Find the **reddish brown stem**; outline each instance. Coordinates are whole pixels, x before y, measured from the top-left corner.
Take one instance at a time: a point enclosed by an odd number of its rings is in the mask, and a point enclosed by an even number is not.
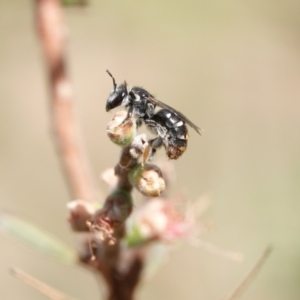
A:
[[[37,28],[45,56],[46,62],[46,66],[49,78],[50,97],[52,122],[55,140],[58,150],[58,155],[61,161],[71,193],[73,198],[80,199],[87,201],[96,201],[94,180],[91,174],[79,132],[77,119],[75,114],[73,90],[71,84],[67,71],[65,57],[65,28],[62,15],[61,5],[59,0],[36,0],[36,20]],[[113,300],[132,300],[134,291],[140,279],[143,266],[143,251],[135,250],[137,251],[123,250],[120,246],[120,241],[125,234],[124,220],[118,227],[114,228],[114,233],[116,237],[116,241],[114,245],[109,245],[107,241],[102,242],[102,259],[94,262],[90,261],[90,255],[86,260],[81,256],[81,261],[102,274],[108,286],[108,299]],[[118,186],[130,192],[132,188],[127,177],[128,170],[119,169],[119,181]],[[118,270],[120,262],[125,262],[128,267],[125,271]],[[128,155],[123,154],[120,158],[123,158],[122,162],[127,166]]]
[[[55,139],[61,161],[71,192],[72,198],[81,199],[88,201],[95,201],[95,187],[82,143],[78,128],[75,112],[73,91],[67,71],[65,57],[65,48],[66,34],[62,14],[61,5],[59,0],[36,0],[36,20],[37,28],[44,52],[49,76],[50,100],[52,111],[52,122]]]

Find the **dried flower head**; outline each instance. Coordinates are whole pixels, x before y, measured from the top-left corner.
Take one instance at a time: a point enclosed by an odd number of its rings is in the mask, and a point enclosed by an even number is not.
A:
[[[162,172],[156,165],[150,164],[141,165],[143,164],[137,164],[129,173],[129,179],[133,186],[138,190],[145,196],[150,197],[156,197],[160,195],[165,189],[165,182],[162,176]]]
[[[127,118],[127,112],[125,111],[118,111],[112,118],[110,122],[108,123],[107,128],[107,134],[111,141],[118,145],[123,147],[127,146],[131,144],[135,136],[136,136],[137,130],[136,120],[133,118]]]

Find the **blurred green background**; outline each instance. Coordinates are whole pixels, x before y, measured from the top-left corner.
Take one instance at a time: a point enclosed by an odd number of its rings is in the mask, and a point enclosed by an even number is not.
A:
[[[78,111],[94,173],[99,177],[102,170],[115,164],[119,149],[110,143],[104,130],[111,116],[104,111],[105,100],[112,87],[112,81],[104,71],[108,68],[120,82],[126,79],[129,84],[142,85],[163,101],[181,111],[206,131],[201,138],[190,129],[189,148],[183,157],[175,162],[178,181],[172,192],[185,194],[191,200],[208,193],[214,202],[202,218],[215,223],[215,229],[203,238],[220,247],[244,253],[246,259],[241,263],[233,262],[195,247],[186,245],[173,252],[167,264],[162,267],[156,276],[140,288],[137,299],[171,299],[175,300],[220,299],[235,286],[254,263],[266,245],[271,243],[275,249],[259,276],[242,299],[290,299],[300,299],[300,68],[300,2],[291,0],[281,1],[268,0],[236,1],[137,1],[94,1],[85,9],[65,9],[65,17],[69,34],[68,54],[69,68],[75,90]],[[66,223],[66,204],[70,199],[51,138],[48,105],[47,84],[43,58],[34,25],[34,1],[0,1],[0,203],[2,209],[19,212],[72,245],[77,243]],[[0,299],[45,299],[40,294],[10,276],[8,270],[10,266],[17,266],[55,287],[79,299],[99,299],[99,288],[95,277],[85,270],[59,264],[0,235]]]

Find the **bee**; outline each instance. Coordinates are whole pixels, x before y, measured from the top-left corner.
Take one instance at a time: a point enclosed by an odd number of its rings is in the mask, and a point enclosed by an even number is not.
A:
[[[193,128],[197,133],[201,135],[201,128],[196,125],[192,122],[180,112],[160,101],[143,88],[134,86],[130,89],[127,88],[127,82],[117,85],[114,77],[107,69],[106,71],[112,79],[113,83],[113,88],[108,97],[106,104],[106,111],[110,111],[112,109],[121,105],[126,107],[128,110],[127,118],[135,116],[139,127],[143,122],[150,131],[154,133],[157,137],[148,141],[151,148],[150,160],[153,157],[157,149],[163,145],[167,155],[170,159],[177,159],[184,153],[187,147],[188,137],[188,132],[186,124]],[[159,111],[155,112],[156,106],[162,108]]]

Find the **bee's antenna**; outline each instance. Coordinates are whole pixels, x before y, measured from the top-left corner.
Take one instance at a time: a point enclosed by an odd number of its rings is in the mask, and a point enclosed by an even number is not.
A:
[[[114,90],[116,90],[117,85],[115,79],[112,74],[111,74],[109,70],[107,70],[105,71],[109,74],[113,81]]]

